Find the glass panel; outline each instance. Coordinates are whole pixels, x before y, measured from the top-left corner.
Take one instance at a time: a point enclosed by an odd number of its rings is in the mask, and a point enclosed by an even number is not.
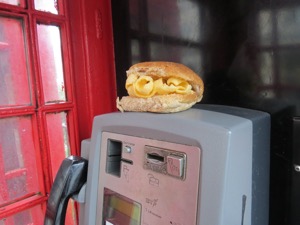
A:
[[[58,14],[58,6],[57,1],[59,0],[34,0],[35,9],[38,10],[48,12],[55,14]]]
[[[61,112],[59,113],[50,113],[46,115],[47,127],[48,137],[50,152],[51,162],[53,181],[61,164],[61,163],[66,157],[70,155],[70,150],[68,130],[67,119],[67,112]],[[73,201],[70,201],[68,206],[66,220],[66,225],[75,225],[77,224],[76,220],[76,216],[75,205]]]
[[[0,0],[1,3],[4,3],[18,6],[23,7],[25,7],[25,0]]]
[[[149,32],[152,33],[164,35],[184,39],[195,41],[200,41],[200,16],[199,3],[192,1],[181,1],[167,0],[162,4],[160,0],[147,0],[148,8],[148,14],[150,23],[149,24]]]
[[[272,14],[270,10],[262,10],[258,15],[258,26],[259,40],[261,45],[271,45],[272,43],[273,24],[272,18]]]
[[[297,109],[300,109],[300,103],[299,98],[300,100],[300,96],[299,85],[297,88],[293,88],[292,90],[292,88],[283,92],[282,92],[280,97],[283,99],[287,99],[296,106]]]
[[[0,191],[0,206],[8,203],[18,198],[20,198],[26,195],[31,195],[39,192],[38,178],[36,160],[35,148],[34,143],[31,117],[16,117],[0,119]]]
[[[66,101],[66,97],[64,79],[63,69],[62,54],[60,34],[60,30],[58,26],[38,24],[37,26],[38,38],[39,52],[41,71],[43,90],[44,98],[46,103],[50,103],[57,102]]]
[[[19,225],[17,224],[24,225],[38,225],[43,224],[44,214],[43,209],[44,208],[40,205],[34,207],[5,218],[0,218],[0,225]],[[43,207],[45,208],[46,206]]]
[[[70,155],[69,137],[68,135],[67,114],[66,112],[61,112],[59,113],[53,113],[47,114],[46,118],[47,124],[47,128],[50,152],[53,178],[55,176],[63,159]]]
[[[294,47],[296,48],[291,49],[281,50],[277,53],[279,53],[279,68],[280,82],[283,84],[291,86],[298,86],[299,88],[300,82],[300,65],[299,61],[300,57],[300,53],[299,48]]]
[[[260,91],[259,96],[265,99],[274,99],[276,96],[274,90],[262,90],[264,91]]]
[[[7,184],[7,188],[9,192],[9,198],[12,199],[16,198],[20,198],[25,195],[27,194],[27,192],[25,188],[26,182],[26,175],[24,175],[20,174],[19,176],[11,178],[12,179],[7,179],[6,184]]]
[[[139,21],[140,21],[139,16],[139,0],[129,0],[129,5],[130,21],[130,28],[136,30],[140,29],[139,28],[138,20]]]
[[[259,59],[260,66],[259,67],[261,79],[262,84],[265,85],[270,85],[274,83],[274,72],[273,57],[272,52],[263,52],[265,53],[261,53]]]
[[[278,24],[277,28],[278,30],[278,40],[279,44],[283,45],[284,44],[299,44],[300,42],[300,28],[299,30],[300,24],[300,7],[296,7],[292,8],[280,9],[278,12],[278,18],[277,16]]]
[[[170,45],[152,42],[150,45],[151,56],[151,60],[164,61],[169,61],[178,62],[183,64],[194,70],[197,73],[203,70],[202,59],[201,54],[199,49],[177,46]]]
[[[134,64],[138,62],[140,62],[140,48],[139,41],[135,39],[131,40],[131,52],[132,64]]]
[[[4,17],[0,17],[0,94],[0,107],[3,107],[17,105],[29,105],[31,101],[30,89],[29,84],[26,52],[23,22],[21,19]]]

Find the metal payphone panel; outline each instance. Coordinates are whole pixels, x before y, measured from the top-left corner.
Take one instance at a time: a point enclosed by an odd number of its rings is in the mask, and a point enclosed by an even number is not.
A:
[[[94,121],[91,139],[83,142],[82,154],[89,162],[87,182],[84,188],[84,199],[80,206],[80,224],[96,225],[110,225],[120,218],[125,225],[158,225],[225,225],[232,224],[255,225],[268,225],[268,203],[269,149],[269,134],[270,124],[269,117],[266,113],[240,108],[238,114],[232,115],[227,111],[228,107],[223,106],[218,112],[208,109],[191,109],[183,112],[170,114],[134,113],[113,113],[96,117]],[[118,213],[124,217],[114,216]]]
[[[200,165],[200,158],[201,152],[199,147],[185,145],[138,137],[112,133],[103,132],[102,136],[101,149],[107,149],[101,156],[98,190],[97,218],[102,218],[103,222],[98,221],[97,224],[139,225],[140,224],[171,224],[175,225],[192,224],[196,224],[197,220],[197,207],[198,199],[194,196],[198,196],[199,187]]]

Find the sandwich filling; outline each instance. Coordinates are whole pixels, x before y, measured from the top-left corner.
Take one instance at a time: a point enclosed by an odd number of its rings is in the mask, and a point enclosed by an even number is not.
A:
[[[180,78],[172,77],[166,79],[160,78],[155,79],[155,78],[150,76],[144,75],[140,76],[133,74],[132,74],[127,77],[126,83],[126,87],[129,96],[136,97],[147,98],[151,97],[155,95],[180,94],[188,94],[193,92],[192,87],[188,82]]]

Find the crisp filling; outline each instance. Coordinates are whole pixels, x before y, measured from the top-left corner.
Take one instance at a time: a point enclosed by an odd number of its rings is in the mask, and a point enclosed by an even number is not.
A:
[[[165,80],[161,78],[155,79],[149,76],[139,76],[135,75],[131,74],[133,75],[129,75],[126,81],[126,88],[129,95],[129,96],[146,98],[151,97],[155,95],[163,95],[175,93],[180,94],[187,94],[191,92],[192,92],[192,86],[187,82],[182,79],[173,77],[171,77]]]

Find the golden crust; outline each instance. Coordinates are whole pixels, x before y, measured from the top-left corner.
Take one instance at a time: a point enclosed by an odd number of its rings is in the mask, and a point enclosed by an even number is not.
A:
[[[193,89],[197,94],[198,96],[202,96],[202,95],[204,91],[204,84],[201,78],[193,71],[189,68],[183,65],[178,63],[170,62],[157,61],[155,62],[146,62],[138,63],[130,67],[128,71],[127,72],[127,76],[131,75],[132,74],[139,76],[145,75],[153,77],[157,77],[166,78],[173,77],[180,78],[185,80],[192,85]]]

